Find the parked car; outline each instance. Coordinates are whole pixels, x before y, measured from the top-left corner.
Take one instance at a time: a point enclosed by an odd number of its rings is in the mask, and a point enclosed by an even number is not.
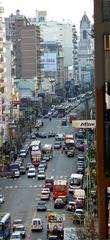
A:
[[[43,159],[42,160],[40,163],[41,165],[42,163],[45,167],[46,170],[47,166],[47,161]]]
[[[50,156],[48,154],[44,154],[46,155],[43,155],[42,159],[46,161],[47,163],[50,159]]]
[[[49,132],[48,135],[49,139],[51,137],[55,137],[55,132]]]
[[[56,141],[60,141],[60,142],[64,140],[64,135],[66,134],[62,133],[57,134],[55,135],[55,139]]]
[[[14,229],[15,232],[19,232],[23,239],[24,237],[25,239],[26,233],[26,229],[24,225],[24,224],[19,225],[21,224],[17,225]]]
[[[45,201],[38,201],[37,205],[36,209],[37,207],[37,211],[46,211],[47,210],[47,206]]]
[[[54,179],[52,178],[46,178],[45,183],[45,187],[50,189],[51,192],[53,189],[53,185]]]
[[[76,203],[75,201],[69,201],[66,207],[67,210],[73,212],[75,211]]]
[[[26,173],[26,170],[24,166],[20,166],[20,174],[23,175]]]
[[[17,178],[21,177],[20,176],[20,170],[16,169],[14,169],[12,170],[13,174],[12,177]]]
[[[60,149],[61,147],[61,142],[57,141],[54,143],[54,149]]]
[[[39,172],[39,168],[41,170],[42,169],[43,170],[47,169],[45,168],[45,164],[41,164],[40,162],[38,169]]]
[[[74,213],[73,218],[73,223],[80,223],[84,221],[84,210],[79,208],[77,208]]]
[[[62,126],[66,126],[67,124],[67,118],[63,118],[61,122],[61,124]]]
[[[0,204],[4,203],[5,201],[5,196],[2,194],[0,194]]]
[[[36,139],[36,134],[34,133],[31,134],[31,139]]]
[[[26,157],[27,155],[27,149],[21,149],[19,155],[21,157]]]
[[[54,203],[54,208],[64,208],[65,204],[63,200],[61,198],[57,198]]]
[[[50,194],[47,189],[47,192],[46,190],[42,190],[40,198],[42,200],[49,200],[50,198]]]
[[[55,111],[52,116],[54,118],[56,118],[58,115],[58,111]]]
[[[45,116],[44,114],[44,119],[50,118],[49,117],[49,115],[47,113]]]
[[[20,233],[18,232],[13,232],[11,236],[10,240],[21,240],[22,238]]]
[[[46,138],[47,137],[47,133],[43,132],[39,132],[39,137],[42,138]]]
[[[37,178],[40,180],[41,179],[45,179],[46,177],[45,171],[42,170],[38,172],[40,173],[37,174]]]
[[[35,168],[29,168],[27,174],[28,179],[29,178],[36,177],[36,172]]]
[[[13,232],[14,230],[16,227],[16,226],[21,225],[23,224],[23,220],[21,219],[14,219],[12,225]]]
[[[27,162],[26,169],[27,170],[30,168],[34,168],[34,166],[30,161],[28,164]]]
[[[75,142],[75,148],[79,151],[85,152],[83,151],[85,150],[84,141],[82,139],[77,139]]]

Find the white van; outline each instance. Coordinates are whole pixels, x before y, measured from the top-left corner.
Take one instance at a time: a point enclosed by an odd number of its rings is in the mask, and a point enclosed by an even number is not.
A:
[[[39,218],[34,218],[33,220],[32,218],[31,231],[42,231],[43,229],[43,223],[41,219]]]

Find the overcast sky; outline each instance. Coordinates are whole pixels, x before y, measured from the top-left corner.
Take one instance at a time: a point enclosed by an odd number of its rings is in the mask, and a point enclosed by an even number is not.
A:
[[[79,27],[79,23],[85,11],[89,18],[93,23],[93,17],[92,19],[93,13],[93,0],[1,0],[2,4],[4,7],[5,12],[5,16],[9,16],[11,13],[15,13],[17,9],[19,9],[21,13],[27,17],[34,17],[35,15],[35,10],[47,10],[47,14],[48,20],[60,20],[64,19],[67,20],[71,20],[74,25],[75,23],[78,29]]]

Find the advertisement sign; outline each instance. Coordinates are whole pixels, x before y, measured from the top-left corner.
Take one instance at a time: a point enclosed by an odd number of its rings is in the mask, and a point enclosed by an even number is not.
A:
[[[55,52],[53,53],[44,53],[44,55],[42,57],[42,62],[44,65],[44,71],[48,71],[46,72],[51,71],[56,71],[57,69],[57,57]]]
[[[73,120],[72,123],[72,127],[77,128],[86,128],[84,129],[91,128],[95,128],[96,126],[96,120]]]
[[[51,222],[61,222],[65,221],[65,214],[54,213],[50,213],[49,215],[48,213],[48,221]]]

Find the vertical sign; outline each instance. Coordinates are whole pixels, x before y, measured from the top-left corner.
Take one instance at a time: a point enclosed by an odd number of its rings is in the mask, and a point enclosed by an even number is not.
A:
[[[2,95],[0,95],[0,121],[2,121],[2,116],[3,118],[2,111]]]

